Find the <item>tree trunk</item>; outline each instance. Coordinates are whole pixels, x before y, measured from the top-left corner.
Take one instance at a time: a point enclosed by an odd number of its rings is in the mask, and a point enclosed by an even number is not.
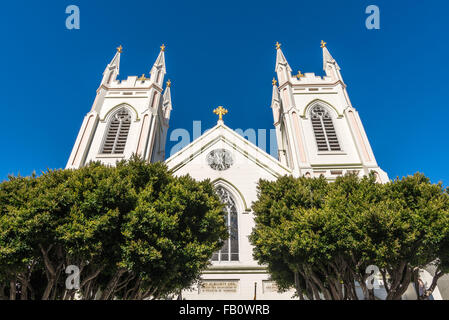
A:
[[[42,254],[45,267],[45,269],[47,277],[47,285],[44,292],[42,296],[42,300],[48,300],[54,285],[55,284],[56,272],[50,261],[50,260],[48,256],[48,252],[52,249],[53,245],[50,245],[48,249],[46,250],[44,249],[42,245],[39,244],[40,249]]]
[[[28,300],[28,281],[22,281],[21,284],[22,282],[21,291],[21,300]]]
[[[312,283],[313,281],[319,288],[324,297],[325,300],[333,300],[329,291],[320,280],[316,274],[311,270],[310,269],[309,275],[312,279]]]
[[[127,271],[123,269],[119,269],[112,278],[109,282],[100,299],[101,300],[109,300],[113,295],[120,279],[122,275]]]
[[[5,286],[4,284],[0,284],[0,300],[7,300],[7,296],[5,294]]]
[[[296,290],[300,300],[304,300],[304,295],[303,297],[302,289],[300,283],[299,274],[298,272],[294,272],[294,275]]]
[[[48,300],[55,283],[55,280],[53,279],[49,279],[45,290],[42,296],[42,300]]]
[[[439,270],[437,269],[434,277],[433,278],[431,286],[426,290],[424,297],[426,300],[432,294],[435,289],[437,285],[437,283],[440,277],[444,275],[445,274],[441,271],[437,271]]]
[[[16,300],[16,292],[17,294],[16,287],[16,282],[15,280],[11,280],[10,283],[10,300]]]
[[[393,274],[393,278],[394,280],[390,288],[390,291],[387,296],[386,300],[400,300],[402,296],[406,291],[410,283],[412,273],[411,269],[407,266],[406,262],[402,262],[400,267],[398,271]]]
[[[129,300],[127,299],[133,300],[133,299],[140,288],[141,280],[140,278],[137,278],[135,283],[133,287],[131,288],[125,293],[124,300]]]
[[[314,290],[310,281],[306,276],[304,272],[300,269],[298,271],[302,276],[305,281],[306,288],[305,289],[307,293],[307,296],[309,300],[315,300]]]

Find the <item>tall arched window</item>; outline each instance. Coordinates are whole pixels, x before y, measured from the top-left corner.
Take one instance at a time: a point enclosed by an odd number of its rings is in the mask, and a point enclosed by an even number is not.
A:
[[[130,127],[131,121],[131,116],[126,108],[121,108],[111,117],[104,140],[101,153],[106,154],[123,154],[125,147]]]
[[[318,151],[341,151],[331,115],[325,108],[319,105],[317,105],[312,108],[311,113],[311,119],[314,132],[318,149]]]
[[[225,206],[224,211],[226,224],[228,228],[230,236],[225,242],[221,250],[213,254],[212,261],[239,261],[238,231],[238,225],[237,208],[234,200],[229,192],[224,188],[219,186],[215,189],[221,201]]]

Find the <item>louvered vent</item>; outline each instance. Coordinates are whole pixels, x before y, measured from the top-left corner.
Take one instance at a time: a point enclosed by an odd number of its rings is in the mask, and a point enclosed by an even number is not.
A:
[[[128,135],[131,122],[131,116],[126,108],[122,108],[117,112],[115,114],[110,121],[109,125],[104,142],[102,150],[102,154],[123,154],[125,147]]]
[[[341,150],[331,116],[328,111],[324,108],[320,106],[315,106],[311,112],[311,119],[314,132],[317,144],[318,151],[341,151]]]

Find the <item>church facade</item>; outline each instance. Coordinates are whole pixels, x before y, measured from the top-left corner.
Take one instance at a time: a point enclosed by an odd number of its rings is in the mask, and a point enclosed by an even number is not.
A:
[[[67,164],[65,168],[79,168],[91,161],[99,161],[103,163],[113,165],[118,161],[129,158],[134,153],[152,162],[165,161],[165,141],[172,107],[169,81],[164,91],[163,86],[166,71],[164,50],[164,44],[150,72],[150,78],[133,76],[122,81],[116,80],[119,73],[122,47],[117,48],[117,52],[112,60],[106,67],[91,110],[85,116]]]
[[[274,180],[283,175],[314,177],[324,175],[330,182],[350,171],[362,176],[373,172],[379,184],[387,182],[389,177],[378,165],[357,111],[351,103],[339,66],[326,47],[326,43],[322,42],[324,77],[311,73],[293,74],[279,43],[276,44],[276,59],[275,72],[278,78],[273,80],[271,108],[278,146],[278,159],[274,158],[225,125],[223,118],[227,110],[220,106],[214,111],[219,117],[217,125],[176,153],[165,160],[165,144],[172,106],[171,102],[170,81],[163,85],[166,71],[163,45],[148,78],[133,76],[121,81],[117,79],[120,65],[121,46],[105,71],[91,110],[85,117],[66,167],[78,168],[93,160],[113,165],[116,161],[129,158],[134,152],[150,162],[164,161],[174,174],[180,176],[188,174],[197,180],[209,179],[213,182],[220,197],[226,205],[225,213],[230,235],[222,249],[213,255],[211,265],[203,274],[201,284],[181,293],[184,299],[291,299],[294,292],[278,293],[264,266],[259,265],[253,258],[251,245],[248,239],[254,225],[251,203],[257,199],[256,187],[259,179]]]

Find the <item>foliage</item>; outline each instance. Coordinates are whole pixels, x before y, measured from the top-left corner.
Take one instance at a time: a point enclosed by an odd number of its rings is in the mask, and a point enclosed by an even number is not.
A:
[[[149,164],[134,156],[130,161],[118,162],[115,167],[105,166],[99,163],[93,163],[76,170],[49,170],[39,177],[13,177],[0,184],[0,292],[3,298],[40,299],[145,299],[150,298],[155,299],[175,294],[198,279],[200,272],[206,267],[213,252],[219,249],[227,234],[220,201],[209,181],[197,182],[189,177],[173,177],[162,163]],[[67,276],[64,271],[69,264],[80,268],[80,290],[67,290],[65,282]]]
[[[366,270],[369,265],[378,266],[384,281],[388,299],[400,299],[411,282],[418,283],[420,270],[433,263],[437,270],[431,285],[419,298],[424,299],[430,295],[435,288],[437,280],[448,271],[449,247],[449,196],[440,184],[432,184],[422,173],[384,184],[376,184],[374,176],[361,178],[350,174],[328,184],[323,177],[312,179],[283,177],[274,182],[260,180],[258,188],[259,199],[253,204],[256,224],[250,239],[255,248],[254,256],[259,262],[267,265],[272,277],[282,289],[295,288],[300,299],[358,299],[355,284],[359,283],[365,299],[375,299],[374,292],[365,284],[368,277]]]

